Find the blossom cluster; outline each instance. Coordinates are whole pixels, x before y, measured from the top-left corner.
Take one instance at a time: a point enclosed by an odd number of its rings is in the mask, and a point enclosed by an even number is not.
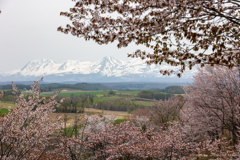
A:
[[[49,116],[59,104],[53,99],[58,95],[53,95],[48,99],[44,97],[40,99],[40,90],[38,85],[42,80],[33,83],[32,90],[28,91],[27,100],[25,99],[23,94],[19,95],[16,104],[14,104],[18,107],[14,109],[7,114],[0,118],[0,159],[37,159],[45,156],[46,154],[50,155],[55,153],[55,151],[50,149],[51,147],[58,148],[58,147],[53,145],[51,142],[57,135],[57,132],[60,132],[61,126],[59,118],[53,119],[49,119]],[[17,93],[18,91],[15,84],[13,82],[13,92]]]
[[[240,62],[240,47],[239,36],[240,2],[233,0],[178,0],[160,0],[156,1],[150,0],[143,0],[139,1],[133,0],[79,0],[69,12],[62,12],[59,14],[70,18],[72,25],[68,24],[65,28],[59,26],[58,30],[66,34],[70,32],[73,36],[82,37],[86,40],[92,40],[99,44],[106,44],[118,41],[118,48],[126,47],[131,43],[147,46],[152,52],[147,52],[143,50],[138,50],[128,56],[146,59],[148,64],[160,64],[165,62],[173,66],[180,66],[178,73],[179,77],[186,68],[192,69],[194,65],[199,64],[203,65],[208,64],[219,64],[229,66],[227,67],[239,66]],[[174,72],[173,70],[162,70],[161,73],[166,74],[170,74]]]

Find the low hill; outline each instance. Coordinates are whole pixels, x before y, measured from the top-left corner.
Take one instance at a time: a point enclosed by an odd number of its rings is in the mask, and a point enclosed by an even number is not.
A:
[[[64,89],[71,90],[108,90],[111,88],[99,83],[85,83],[69,84],[51,83],[49,84],[40,84],[40,87],[44,93],[45,92],[56,90],[60,90]],[[26,88],[27,90],[31,89],[31,85],[28,85],[18,84],[16,85],[18,89],[22,89]],[[7,90],[12,89],[12,85],[8,84],[9,85],[0,85],[0,90]]]
[[[182,86],[178,86],[174,85],[176,86],[169,86],[164,89],[153,88],[149,90],[157,92],[163,92],[171,94],[185,94],[184,90],[183,90]]]

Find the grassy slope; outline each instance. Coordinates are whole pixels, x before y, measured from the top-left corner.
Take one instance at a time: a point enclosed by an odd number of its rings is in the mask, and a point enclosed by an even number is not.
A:
[[[52,91],[60,91],[62,90],[75,91],[80,89],[75,89],[63,88],[60,88],[56,89],[52,89]]]
[[[15,109],[17,106],[12,103],[8,103],[0,102],[0,106],[2,106],[2,108],[9,108],[7,107],[11,106],[11,109]]]
[[[136,104],[146,106],[152,106],[154,103],[155,102],[145,101],[132,101]]]
[[[116,96],[112,96],[110,97],[96,97],[92,99],[94,99],[94,103],[96,103],[100,100],[111,100],[120,99],[123,97]]]
[[[2,116],[4,114],[8,114],[9,113],[8,109],[4,108],[1,108],[0,111],[0,116]]]
[[[116,93],[120,93],[129,94],[135,94],[135,95],[139,92],[141,91],[116,91]]]

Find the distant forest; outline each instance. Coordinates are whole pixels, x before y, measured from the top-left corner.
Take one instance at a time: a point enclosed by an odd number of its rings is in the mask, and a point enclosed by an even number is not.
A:
[[[185,83],[147,83],[141,82],[143,83],[135,82],[124,82],[120,83],[100,83],[102,84],[109,87],[110,88],[116,90],[149,90],[153,88],[158,89],[163,89],[169,86],[177,86],[188,85]]]
[[[64,89],[73,90],[96,90],[94,91],[103,90],[107,90],[111,89],[116,90],[149,90],[157,92],[163,92],[171,94],[184,94],[184,92],[182,88],[180,82],[179,84],[175,83],[84,83],[68,84],[54,83],[51,83],[47,84],[40,84],[42,92],[48,92],[60,90]],[[25,88],[28,90],[31,89],[31,85],[21,84],[16,84],[17,88],[21,90]],[[0,90],[8,90],[12,89],[12,85],[10,84],[6,84],[8,85],[0,85]]]
[[[155,88],[153,89],[149,89],[152,91],[159,92],[163,92],[171,94],[185,94],[185,93],[182,87],[180,86],[169,86],[164,89]]]
[[[40,87],[43,93],[44,92],[50,92],[54,90],[68,89],[73,90],[109,90],[110,88],[106,86],[99,83],[94,84],[92,83],[85,83],[69,84],[51,83],[49,84],[41,84]],[[28,85],[18,84],[16,85],[18,89],[22,89],[26,88],[27,90],[31,89],[31,85]],[[9,85],[2,85],[0,86],[0,90],[7,90],[12,89],[12,85],[8,84]]]
[[[113,101],[107,101],[101,100],[98,102],[93,107],[96,109],[108,110],[115,111],[126,111],[130,112],[137,109],[141,108],[145,108],[146,107],[142,105],[134,104],[132,101],[128,100],[121,99],[117,99]]]
[[[161,100],[159,99],[163,100],[166,100],[173,96],[172,94],[157,92],[145,90],[142,91],[137,94],[137,97],[141,98],[150,99]]]

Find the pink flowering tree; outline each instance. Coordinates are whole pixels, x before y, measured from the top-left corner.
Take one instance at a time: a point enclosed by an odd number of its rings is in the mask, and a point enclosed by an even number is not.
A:
[[[155,103],[151,108],[150,113],[150,117],[151,121],[157,125],[165,125],[169,122],[178,121],[180,120],[180,112],[184,105],[186,101],[185,100],[182,96],[173,96],[167,100],[163,100],[157,101]]]
[[[112,115],[107,116],[105,115],[100,115],[102,116],[96,115],[85,115],[85,123],[84,121],[83,126],[80,130],[80,132],[89,133],[96,133],[96,134],[101,132],[105,130],[106,130],[107,125],[114,123],[117,119]]]
[[[25,91],[29,93],[28,95],[28,100],[24,99],[23,93],[20,96],[16,95],[18,99],[16,104],[17,108],[12,110],[9,109],[10,112],[2,117],[0,117],[0,159],[40,159],[63,158],[64,156],[61,152],[57,153],[59,151],[60,147],[54,143],[59,135],[61,127],[61,124],[59,118],[53,119],[49,119],[49,116],[55,109],[59,104],[53,99],[58,95],[53,95],[48,98],[40,98],[40,89],[38,85],[42,80],[33,83],[32,90]],[[17,93],[18,91],[14,82],[12,88],[14,93]]]
[[[239,130],[240,124],[239,114],[240,108],[240,71],[237,67],[230,69],[226,67],[220,66],[213,67],[207,66],[198,70],[197,74],[194,76],[192,85],[183,87],[186,93],[186,97],[187,101],[186,105],[182,111],[182,117],[186,122],[190,126],[192,133],[194,139],[206,139],[213,138],[211,139],[219,138],[220,135],[226,134],[231,138],[234,145],[238,143]]]
[[[182,138],[183,134],[179,130],[178,125],[174,125],[169,131],[155,132],[153,128],[149,128],[143,131],[142,127],[134,126],[128,121],[115,126],[110,125],[102,132],[98,134],[90,133],[88,135],[88,140],[84,142],[86,148],[91,154],[93,159],[119,159],[123,158],[128,159],[157,159],[178,158],[182,157],[186,154],[189,154],[191,149],[187,150],[186,151],[186,147],[191,148],[193,147],[192,144],[184,143]]]
[[[5,92],[3,91],[1,92],[0,93],[0,98],[4,96]]]
[[[103,131],[97,134],[93,132],[87,133],[88,139],[83,141],[78,141],[78,143],[85,147],[84,148],[85,158],[94,159],[109,159],[107,160],[116,159],[178,159],[197,159],[202,157],[206,157],[211,158],[215,157],[219,159],[232,159],[238,157],[238,152],[234,150],[230,147],[228,142],[223,140],[205,141],[200,143],[191,142],[187,141],[187,140],[183,125],[179,123],[171,123],[167,129],[159,128],[157,131],[149,126],[147,130],[143,131],[142,127],[134,126],[128,121],[122,123],[115,126],[109,124],[107,128]]]
[[[188,131],[184,125],[177,122],[169,123],[167,128],[151,124],[151,121],[146,117],[142,117],[138,116],[134,118],[135,122],[127,121],[114,126],[102,117],[93,116],[92,118],[87,118],[89,122],[81,129],[80,134],[82,136],[71,138],[61,138],[65,153],[69,155],[69,158],[74,159],[109,159],[107,160],[116,159],[186,159],[198,159],[204,157],[208,159],[214,158],[223,159],[229,159],[238,158],[239,153],[230,146],[228,140],[212,140],[204,141],[199,143],[193,142],[188,138]],[[103,126],[100,129],[99,126]]]
[[[107,130],[108,126],[114,122],[115,122],[116,119],[117,118],[111,115],[85,115],[81,122],[78,136],[73,137],[69,138],[63,137],[60,138],[61,142],[60,144],[62,145],[64,152],[64,154],[73,159],[82,159],[80,158],[86,159],[92,157],[95,152],[88,148],[88,142],[87,144],[90,135],[94,134],[96,135],[101,133]]]
[[[240,44],[239,39],[240,33],[239,29],[240,23],[240,6],[239,1],[233,0],[224,1],[210,0],[143,0],[139,1],[133,0],[76,0],[76,5],[67,12],[62,12],[59,14],[68,17],[72,23],[67,24],[65,28],[59,26],[58,30],[66,34],[70,33],[74,36],[81,37],[87,40],[92,40],[99,44],[106,44],[118,41],[117,48],[126,47],[131,43],[146,46],[151,51],[138,50],[128,56],[146,59],[148,64],[160,64],[165,62],[173,66],[180,66],[178,73],[178,77],[187,68],[191,69],[194,65],[199,64],[203,65],[208,64],[219,64],[231,67],[240,65]],[[162,74],[169,74],[173,72],[172,70],[162,70]]]

